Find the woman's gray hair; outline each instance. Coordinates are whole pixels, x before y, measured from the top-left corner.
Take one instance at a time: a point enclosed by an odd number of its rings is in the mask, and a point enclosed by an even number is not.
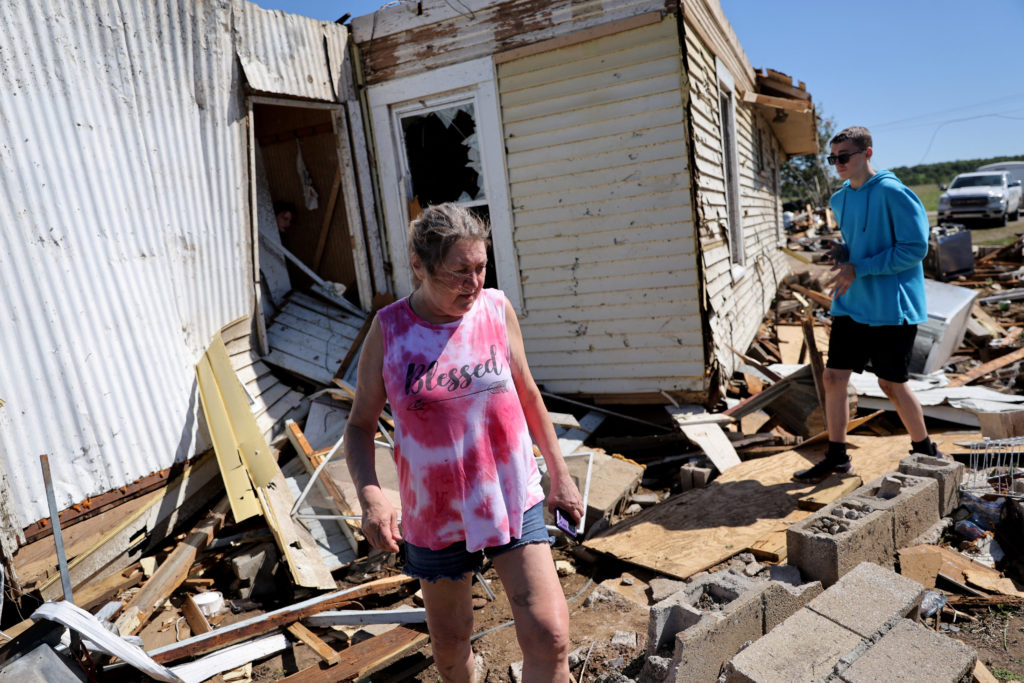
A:
[[[407,241],[410,257],[414,254],[420,258],[428,273],[435,274],[439,265],[444,261],[452,246],[462,239],[479,240],[489,245],[490,241],[490,227],[485,222],[468,210],[453,203],[446,203],[426,207],[418,217],[410,222]],[[416,280],[415,273],[412,278]]]

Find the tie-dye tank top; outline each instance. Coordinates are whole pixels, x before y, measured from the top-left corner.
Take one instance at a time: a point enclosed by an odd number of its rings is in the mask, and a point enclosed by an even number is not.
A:
[[[403,537],[412,544],[436,550],[464,540],[469,551],[502,545],[521,535],[523,512],[544,499],[525,416],[513,383],[507,337],[504,293],[485,288],[465,317],[452,323],[432,324],[416,315],[405,298],[378,311],[384,342],[383,377],[395,424],[395,458],[400,485]]]

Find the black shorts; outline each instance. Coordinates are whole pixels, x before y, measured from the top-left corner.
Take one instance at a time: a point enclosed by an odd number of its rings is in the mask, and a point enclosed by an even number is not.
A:
[[[894,383],[904,383],[909,379],[908,368],[917,331],[917,325],[870,326],[856,322],[848,316],[837,316],[833,318],[830,336],[827,367],[839,370],[851,370],[860,374],[870,362],[870,370],[880,378]]]

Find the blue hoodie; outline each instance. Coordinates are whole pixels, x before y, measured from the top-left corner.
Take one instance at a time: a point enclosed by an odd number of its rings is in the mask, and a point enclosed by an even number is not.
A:
[[[848,179],[831,198],[830,205],[837,218],[845,244],[843,261],[849,261],[855,268],[856,278],[845,294],[834,299],[831,310],[833,316],[847,315],[860,323],[874,326],[885,325],[918,324],[928,322],[922,262],[928,251],[929,225],[926,212],[919,198],[890,171],[881,169],[860,187],[853,190]]]

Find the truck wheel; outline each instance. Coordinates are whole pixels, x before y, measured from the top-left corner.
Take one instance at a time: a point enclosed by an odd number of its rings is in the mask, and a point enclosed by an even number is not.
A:
[[[1008,217],[1005,211],[999,218],[995,219],[995,227],[1005,227],[1007,224],[1007,219]]]
[[[1014,211],[1014,212],[1009,215],[1009,220],[1014,221],[1015,221],[1019,220],[1020,216],[1020,207],[1018,204],[1018,206]]]

